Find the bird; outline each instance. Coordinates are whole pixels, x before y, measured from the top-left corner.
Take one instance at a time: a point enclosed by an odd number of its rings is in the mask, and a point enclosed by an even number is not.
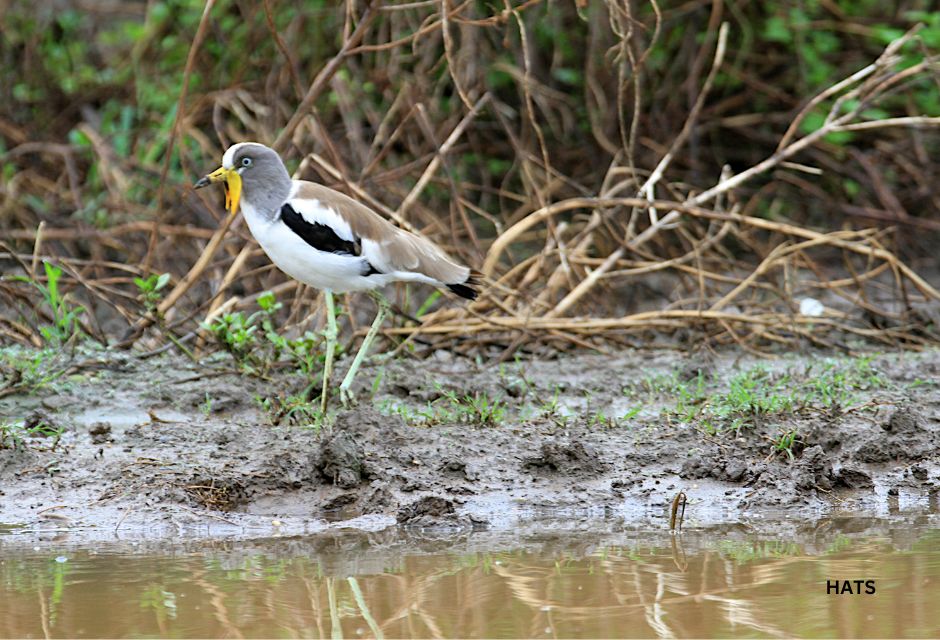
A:
[[[240,142],[229,147],[223,154],[221,167],[202,177],[193,185],[196,190],[220,182],[225,188],[225,208],[234,217],[240,208],[249,229],[268,257],[281,271],[298,281],[323,291],[327,311],[326,347],[321,396],[321,415],[326,415],[328,392],[337,338],[337,329],[333,293],[369,291],[375,299],[379,310],[339,388],[340,399],[345,408],[353,403],[352,382],[386,316],[389,304],[377,289],[394,282],[416,282],[429,284],[471,301],[479,295],[480,281],[476,272],[454,260],[430,240],[394,225],[367,206],[340,192],[314,182],[292,179],[282,159],[273,149],[256,142]]]

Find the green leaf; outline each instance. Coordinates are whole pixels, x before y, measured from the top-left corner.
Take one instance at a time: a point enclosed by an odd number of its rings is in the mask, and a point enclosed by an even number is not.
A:
[[[871,29],[876,39],[883,44],[888,44],[900,38],[904,35],[904,30],[883,25],[876,25]]]
[[[276,302],[276,298],[273,292],[269,291],[266,291],[259,295],[257,302],[259,307],[264,311],[269,313],[278,309],[281,306]]]
[[[554,70],[552,75],[559,81],[570,85],[577,86],[580,84],[582,75],[581,72],[576,69],[568,68],[558,68]]]
[[[59,299],[58,286],[58,282],[62,274],[62,270],[51,263],[47,261],[43,261],[44,268],[47,279],[47,283],[46,287],[51,302],[57,303]]]
[[[782,16],[771,16],[767,21],[764,28],[764,38],[771,42],[790,43],[793,41],[793,34],[787,21]]]

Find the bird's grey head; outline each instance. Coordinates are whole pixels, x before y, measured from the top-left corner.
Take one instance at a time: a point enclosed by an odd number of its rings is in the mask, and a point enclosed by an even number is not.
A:
[[[275,151],[264,145],[252,142],[234,144],[224,153],[222,167],[236,172],[241,176],[242,186],[242,199],[260,213],[275,216],[289,196],[292,186],[291,178],[283,162]]]

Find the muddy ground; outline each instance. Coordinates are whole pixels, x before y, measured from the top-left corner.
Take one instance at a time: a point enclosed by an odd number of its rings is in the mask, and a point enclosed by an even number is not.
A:
[[[300,409],[285,418],[283,409],[304,382],[288,371],[265,379],[237,374],[227,356],[217,355],[199,364],[166,355],[145,360],[127,354],[98,351],[67,356],[72,368],[28,392],[8,393],[0,399],[0,424],[8,435],[0,451],[0,524],[42,536],[65,532],[86,539],[126,536],[268,536],[349,528],[376,531],[395,526],[501,530],[535,519],[586,522],[603,519],[668,527],[670,503],[680,490],[687,494],[686,526],[780,515],[802,518],[826,512],[879,514],[936,507],[940,488],[940,352],[872,354],[855,358],[810,352],[764,360],[738,352],[692,355],[670,351],[570,356],[550,361],[482,365],[442,353],[430,360],[367,365],[358,378],[360,403],[354,410],[336,412],[331,424],[316,430]],[[5,350],[2,364],[8,381],[25,362],[60,372],[64,354],[43,365],[35,353]]]

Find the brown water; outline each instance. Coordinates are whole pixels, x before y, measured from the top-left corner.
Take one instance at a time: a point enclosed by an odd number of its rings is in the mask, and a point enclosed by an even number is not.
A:
[[[327,537],[169,544],[144,541],[73,547],[66,541],[27,542],[24,535],[0,535],[0,636],[7,637],[221,637],[716,637],[810,636],[815,637],[935,637],[940,635],[940,523],[934,515],[892,521],[852,518],[776,526],[777,534],[754,533],[755,527],[735,526],[690,530],[675,538],[657,531],[557,532],[473,533],[454,538],[442,534],[342,533]],[[826,580],[874,580],[874,595],[826,595]]]

